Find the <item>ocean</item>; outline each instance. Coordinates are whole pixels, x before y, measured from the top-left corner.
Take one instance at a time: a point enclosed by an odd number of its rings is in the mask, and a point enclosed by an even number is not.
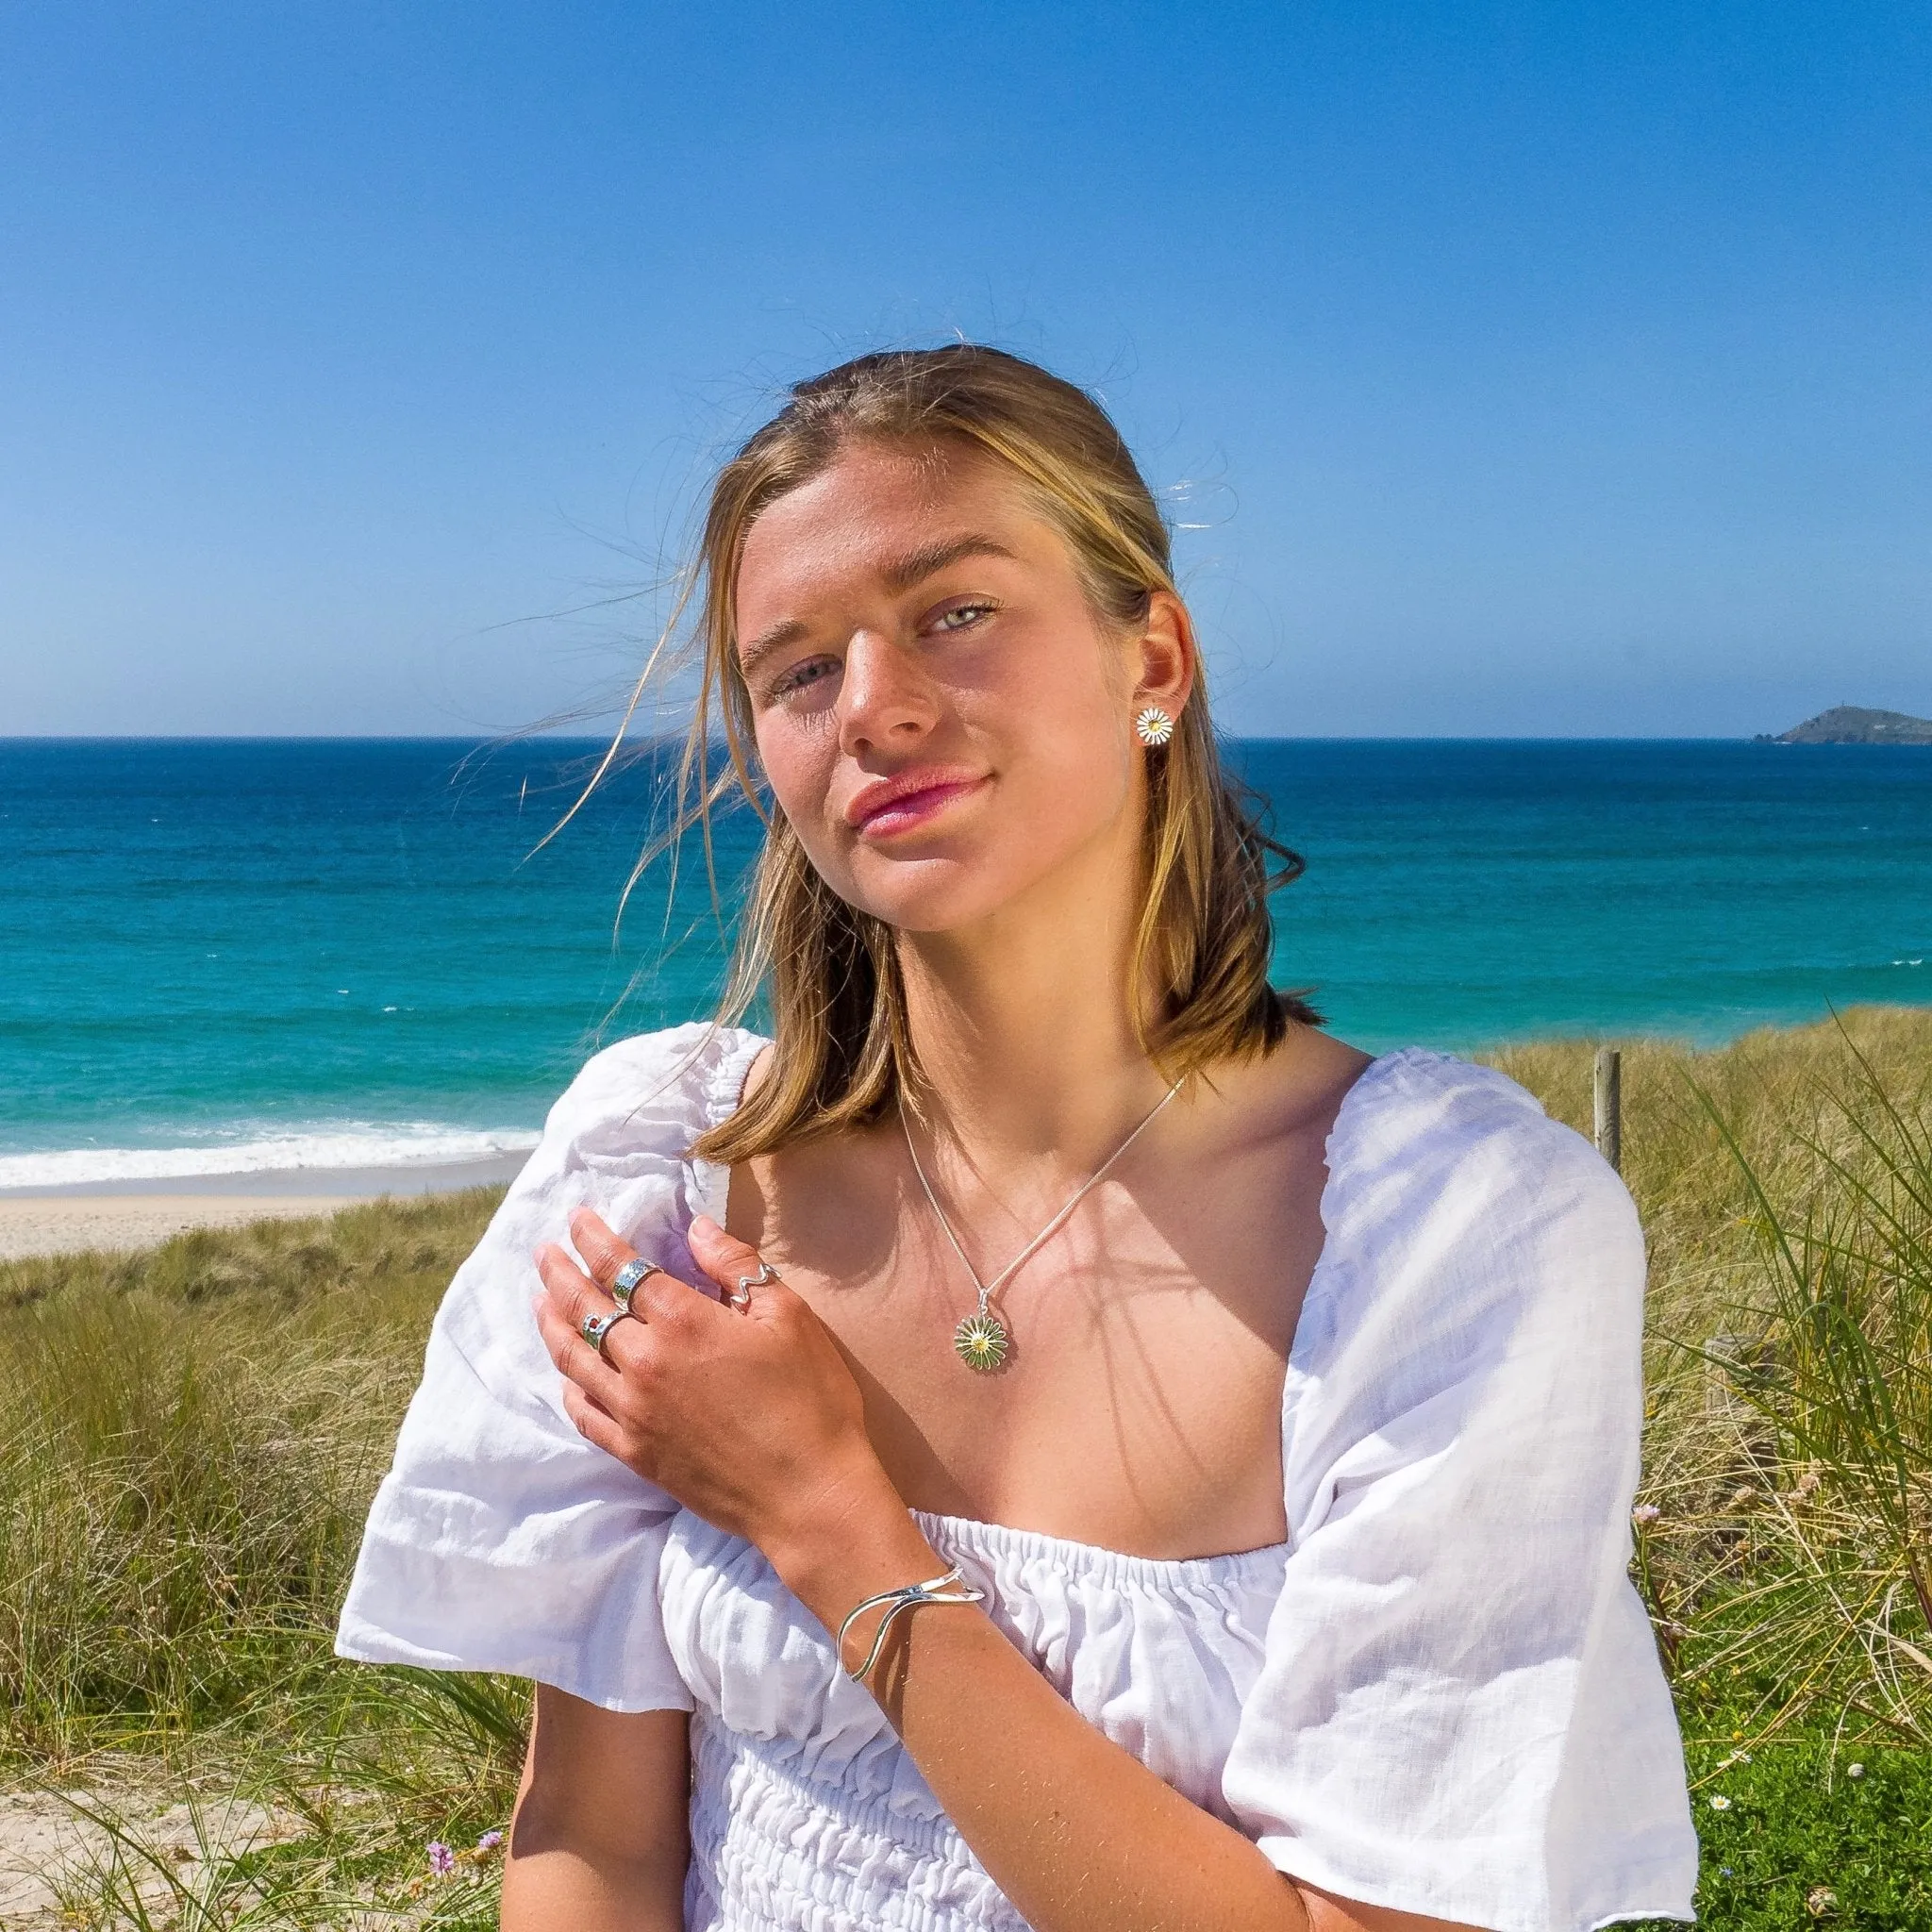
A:
[[[543,738],[485,747],[448,741],[0,741],[0,1190],[456,1163],[515,1156],[530,1145],[549,1102],[601,1042],[708,1012],[721,980],[723,942],[698,853],[687,853],[674,901],[661,866],[644,875],[617,926],[622,889],[651,825],[660,769],[644,758],[619,772],[542,850],[601,746]],[[1229,749],[1308,871],[1277,898],[1276,981],[1311,990],[1336,1032],[1374,1051],[1410,1041],[1461,1049],[1551,1034],[1670,1035],[1707,1043],[1864,1001],[1932,1004],[1932,749],[1695,741],[1243,741]],[[742,812],[722,821],[716,857],[725,927],[758,825]]]

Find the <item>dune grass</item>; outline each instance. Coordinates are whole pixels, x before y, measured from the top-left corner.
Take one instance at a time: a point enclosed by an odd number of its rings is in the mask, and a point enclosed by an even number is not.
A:
[[[62,1880],[62,1921],[77,1926],[239,1926],[494,1923],[492,1859],[475,1841],[508,1817],[529,1696],[522,1684],[341,1667],[328,1640],[367,1507],[414,1382],[429,1319],[452,1271],[481,1232],[498,1190],[358,1207],[327,1219],[187,1233],[144,1255],[93,1254],[0,1264],[0,1780],[69,1792],[96,1849]],[[150,1826],[166,1801],[200,1791],[192,1822],[205,1856],[187,1859]],[[267,1841],[232,1843],[235,1800],[275,1822]],[[458,1862],[442,1876],[426,1863],[430,1842],[451,1845]]]
[[[0,1784],[59,1786],[99,1817],[94,1854],[63,1881],[66,1924],[205,1927],[493,1924],[495,1851],[476,1840],[507,1818],[528,1699],[524,1685],[337,1665],[326,1642],[365,1510],[414,1380],[430,1312],[497,1197],[482,1191],[353,1208],[330,1220],[187,1234],[143,1256],[86,1255],[0,1264]],[[1756,1035],[1716,1054],[1639,1042],[1625,1046],[1624,1163],[1652,1243],[1649,1421],[1637,1561],[1683,1715],[1706,1852],[1705,1923],[1740,1932],[1801,1924],[1932,1929],[1932,1610],[1923,1590],[1932,1534],[1932,1014],[1872,1009],[1824,1027]],[[255,1846],[223,1848],[210,1797],[208,1857],[185,1858],[148,1828],[155,1790],[245,1797],[275,1827]],[[1588,1129],[1591,1041],[1520,1047],[1491,1057],[1572,1124]],[[447,1874],[431,1870],[429,1844],[450,1846]]]
[[[143,1255],[91,1254],[0,1264],[0,1751],[57,1760],[97,1744],[186,1735],[250,1711],[264,1681],[291,1687],[317,1668],[313,1632],[328,1624],[419,1363],[426,1324],[451,1271],[478,1236],[497,1195],[475,1193],[361,1207],[318,1222],[264,1222],[241,1230],[191,1231]]]
[[[1624,1174],[1642,1213],[1652,1247],[1646,1468],[1638,1531],[1638,1564],[1687,1724],[1708,1708],[1760,1741],[1795,1724],[1932,1749],[1932,1013],[1869,1008],[1824,1027],[1752,1036],[1723,1053],[1696,1056],[1647,1045],[1624,1052]],[[1497,1057],[1500,1064],[1580,1126],[1590,1100],[1589,1048],[1542,1046]]]

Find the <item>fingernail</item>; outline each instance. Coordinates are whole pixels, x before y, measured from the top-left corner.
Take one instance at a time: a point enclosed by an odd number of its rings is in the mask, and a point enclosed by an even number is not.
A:
[[[716,1223],[708,1215],[701,1214],[694,1218],[691,1224],[692,1232],[706,1231],[710,1232],[718,1231]]]

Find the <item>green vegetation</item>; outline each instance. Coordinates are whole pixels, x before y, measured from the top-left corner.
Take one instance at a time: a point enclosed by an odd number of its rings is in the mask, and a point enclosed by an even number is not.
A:
[[[1624,1168],[1649,1234],[1652,1259],[1645,1479],[1638,1511],[1637,1563],[1685,1728],[1706,1868],[1699,1907],[1707,1926],[1744,1932],[1815,1923],[1902,1932],[1932,1929],[1932,1013],[1866,1008],[1831,1026],[1757,1035],[1707,1056],[1652,1044],[1624,1050]],[[1588,1131],[1592,1048],[1582,1043],[1528,1047],[1492,1057],[1574,1125]]]
[[[1624,1166],[1653,1247],[1646,1475],[1639,1514],[1639,1566],[1687,1722],[1722,1710],[1751,1738],[1770,1738],[1795,1724],[1932,1749],[1932,1014],[1869,1009],[1836,1026],[1753,1037],[1722,1054],[1694,1057],[1651,1046],[1625,1053]],[[1588,1048],[1540,1047],[1498,1058],[1579,1126],[1590,1101]]]
[[[65,1924],[189,1928],[494,1923],[494,1848],[476,1842],[508,1816],[527,1696],[522,1685],[336,1665],[326,1633],[444,1281],[479,1232],[495,1197],[484,1191],[178,1239],[146,1255],[0,1263],[0,1787],[64,1791],[96,1817],[92,1856],[62,1881]],[[1833,1026],[1753,1037],[1718,1054],[1645,1044],[1625,1049],[1624,1152],[1653,1245],[1651,1395],[1638,1561],[1685,1724],[1707,1865],[1701,1909],[1719,1932],[1807,1925],[1932,1929],[1932,1014],[1871,1010]],[[1518,1048],[1492,1058],[1574,1124],[1588,1127],[1591,1044]],[[238,1795],[260,1829],[253,1848],[226,1852]],[[454,1846],[448,1874],[431,1871],[430,1844]]]
[[[1853,1745],[1829,1733],[1795,1730],[1756,1749],[1692,1741],[1690,1750],[1705,1866],[1698,1907],[1704,1924],[1719,1932],[1764,1932],[1816,1924],[1865,1932],[1920,1932],[1932,1924],[1932,1753]]]
[[[498,1195],[480,1191],[355,1208],[324,1222],[266,1222],[240,1231],[189,1233],[146,1255],[87,1255],[0,1264],[0,1785],[56,1790],[96,1824],[89,1856],[61,1882],[61,1923],[225,1931],[226,1927],[494,1922],[493,1856],[476,1841],[508,1817],[528,1696],[520,1684],[343,1667],[329,1656],[329,1632],[368,1505],[414,1381],[430,1316],[453,1269],[478,1237]],[[432,1841],[458,1848],[447,1876],[428,1865]]]

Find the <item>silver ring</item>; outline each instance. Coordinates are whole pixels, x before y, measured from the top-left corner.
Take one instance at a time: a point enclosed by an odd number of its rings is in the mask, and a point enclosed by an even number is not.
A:
[[[627,1308],[621,1307],[613,1311],[596,1313],[583,1317],[578,1327],[583,1340],[591,1344],[602,1359],[605,1353],[605,1344],[608,1334],[615,1325],[625,1319],[642,1320]]]
[[[729,1307],[741,1311],[750,1306],[752,1288],[767,1285],[777,1278],[775,1272],[768,1262],[762,1262],[758,1274],[739,1277],[734,1291],[726,1298]]]
[[[619,1268],[613,1279],[610,1291],[619,1307],[627,1311],[634,1292],[651,1274],[663,1272],[656,1263],[635,1257]]]

